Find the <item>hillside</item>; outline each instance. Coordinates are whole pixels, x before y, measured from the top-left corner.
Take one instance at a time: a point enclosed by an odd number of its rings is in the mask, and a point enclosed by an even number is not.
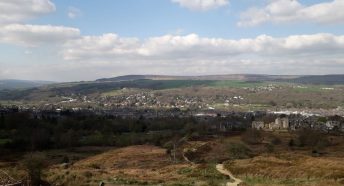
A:
[[[118,104],[130,106],[139,105],[143,107],[154,106],[158,102],[168,108],[172,104],[183,105],[183,108],[198,106],[204,108],[212,107],[222,109],[240,103],[240,109],[237,105],[235,109],[249,110],[252,109],[271,108],[275,106],[283,107],[312,108],[335,108],[343,106],[344,75],[306,76],[288,76],[266,75],[225,75],[203,76],[170,76],[148,75],[130,75],[92,81],[51,84],[44,86],[40,86],[36,83],[34,88],[20,89],[0,89],[0,100],[4,102],[8,100],[30,102],[33,104],[53,104],[60,103],[65,106],[77,106],[86,107],[89,103],[92,105],[118,105]],[[241,100],[235,100],[239,95]],[[177,97],[179,100],[180,103],[176,103]]]
[[[324,75],[320,76],[304,76],[296,78],[290,80],[290,82],[304,84],[318,84],[329,85],[344,84],[344,75]]]
[[[152,80],[200,80],[223,81],[227,80],[246,81],[266,81],[285,82],[305,84],[320,84],[327,85],[344,84],[344,75],[339,74],[337,75],[275,75],[253,74],[233,74],[231,75],[216,75],[194,76],[177,76],[155,75],[131,75],[121,76],[110,78],[105,78],[96,80],[96,82],[110,82],[127,81],[131,81],[147,79]]]
[[[269,81],[279,79],[292,79],[297,78],[302,76],[293,76],[273,75],[251,74],[231,74],[229,75],[215,75],[193,76],[179,76],[157,75],[132,75],[120,76],[112,78],[106,78],[95,80],[99,82],[112,81],[129,81],[146,79],[155,80],[211,80],[215,81],[226,80],[249,81]]]
[[[21,80],[7,79],[5,80],[0,80],[0,90],[9,89],[23,89],[37,87],[44,85],[51,84],[55,82],[45,81],[37,81]]]

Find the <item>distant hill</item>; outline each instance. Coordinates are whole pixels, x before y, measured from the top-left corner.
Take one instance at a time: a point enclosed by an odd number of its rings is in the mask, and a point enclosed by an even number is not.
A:
[[[29,88],[38,87],[40,86],[54,83],[55,82],[45,81],[37,81],[21,80],[7,79],[5,80],[0,80],[0,90],[8,89],[12,90],[13,89],[25,89]]]
[[[177,76],[155,75],[132,75],[120,76],[112,78],[105,78],[96,80],[96,81],[101,82],[125,81],[130,81],[146,79],[153,80],[228,80],[249,81],[270,81],[278,79],[287,79],[285,80],[292,79],[301,77],[303,76],[298,76],[276,75],[272,75],[250,74],[232,74],[230,75],[215,75],[193,76]]]
[[[303,84],[324,85],[344,85],[344,75],[317,75],[295,76],[244,74],[238,74],[234,75],[219,75],[197,76],[174,76],[152,75],[132,75],[109,78],[99,79],[95,81],[70,82],[68,83],[55,83],[44,81],[3,80],[0,80],[0,100],[18,100],[22,99],[33,100],[40,100],[45,96],[48,100],[48,97],[54,97],[57,95],[75,95],[79,94],[84,95],[98,94],[121,89],[126,88],[149,89],[154,90],[175,89],[198,86],[209,87],[243,87],[258,86],[262,84],[269,84],[274,82]]]
[[[305,84],[314,84],[321,85],[321,84],[325,85],[329,85],[344,84],[344,75],[314,75],[310,76],[304,76],[287,80],[285,79],[280,80],[294,83]]]
[[[144,80],[142,79],[151,80],[206,80],[217,81],[230,80],[245,81],[262,82],[266,81],[285,82],[305,84],[326,84],[324,85],[344,84],[344,75],[274,75],[252,74],[234,74],[230,75],[216,75],[194,76],[176,76],[154,75],[132,75],[120,76],[112,78],[105,78],[96,80],[96,82],[114,82],[127,81]]]

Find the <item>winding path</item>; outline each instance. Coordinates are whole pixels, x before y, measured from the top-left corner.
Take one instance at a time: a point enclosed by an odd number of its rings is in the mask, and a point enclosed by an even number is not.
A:
[[[229,170],[225,169],[224,165],[222,164],[217,164],[216,167],[217,171],[224,175],[228,176],[230,179],[231,180],[226,183],[226,186],[239,186],[240,183],[244,183],[243,182],[242,180],[235,177],[234,176]],[[186,149],[183,149],[182,156],[184,159],[186,161],[192,165],[192,166],[197,164],[193,162],[186,156],[185,155]],[[194,149],[195,152],[198,149]],[[232,179],[235,182],[231,182]],[[202,145],[200,146],[202,146],[206,144],[206,143]]]
[[[216,167],[217,171],[221,172],[220,173],[230,177],[231,180],[234,180],[234,182],[228,182],[227,181],[226,186],[237,186],[241,183],[243,182],[243,181],[239,179],[234,177],[232,173],[230,171],[226,170],[223,164],[217,164]]]

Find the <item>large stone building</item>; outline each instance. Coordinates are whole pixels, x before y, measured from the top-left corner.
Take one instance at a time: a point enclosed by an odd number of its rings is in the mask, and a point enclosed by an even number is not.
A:
[[[262,122],[264,121],[253,121],[252,124],[252,128],[260,130],[288,130],[290,126],[288,117],[279,117],[275,119],[275,122],[267,123]]]

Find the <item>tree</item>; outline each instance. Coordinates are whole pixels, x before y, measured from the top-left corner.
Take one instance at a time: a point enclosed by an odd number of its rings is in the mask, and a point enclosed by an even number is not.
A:
[[[39,153],[35,153],[35,154],[26,155],[23,161],[23,165],[28,175],[29,179],[29,180],[32,186],[39,186],[42,181],[42,176],[43,170],[46,166],[46,164],[45,160],[46,160],[45,156]]]
[[[0,113],[0,129],[4,129],[5,127],[5,118],[4,113]],[[0,107],[1,109],[1,104]]]

